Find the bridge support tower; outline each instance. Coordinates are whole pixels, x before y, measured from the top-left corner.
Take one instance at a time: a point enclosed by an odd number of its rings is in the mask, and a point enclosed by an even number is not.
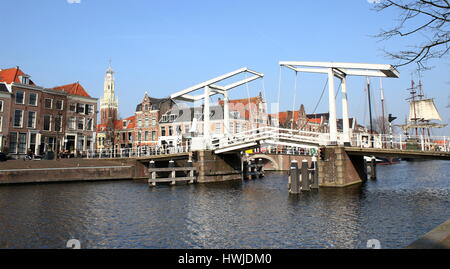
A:
[[[344,187],[361,183],[367,179],[367,173],[363,156],[349,156],[343,147],[335,146],[325,147],[325,156],[324,160],[318,160],[319,176],[320,187]]]

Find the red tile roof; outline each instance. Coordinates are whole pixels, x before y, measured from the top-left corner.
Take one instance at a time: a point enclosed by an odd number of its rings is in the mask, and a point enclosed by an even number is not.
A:
[[[122,130],[131,129],[135,128],[135,121],[136,117],[134,116],[132,116],[122,120],[116,120],[114,124],[116,130]],[[123,121],[129,121],[128,125],[125,128],[123,125]]]
[[[292,115],[292,111],[287,111],[289,112],[279,112],[278,117],[279,124],[280,123],[286,123],[286,121],[288,117],[288,115]],[[299,117],[299,111],[294,111],[294,121],[298,121]]]
[[[4,82],[8,84],[15,83],[21,83],[20,78],[18,77],[26,75],[20,68],[16,67],[14,68],[12,68],[0,70],[0,82]],[[34,82],[30,80],[30,85],[35,85]]]
[[[321,118],[310,118],[312,119],[307,119],[308,123],[309,122],[320,124],[321,122]]]
[[[237,104],[237,103],[245,105],[249,103],[257,104],[261,101],[260,98],[261,97],[251,97],[249,98],[241,99],[237,99],[229,100],[229,104]],[[219,105],[223,105],[224,101],[223,100],[219,100]]]
[[[74,83],[70,84],[55,87],[52,89],[59,90],[60,90],[72,95],[76,95],[86,97],[91,97],[85,90],[79,82]]]
[[[100,132],[105,130],[106,126],[106,124],[98,124],[97,127],[97,132]]]

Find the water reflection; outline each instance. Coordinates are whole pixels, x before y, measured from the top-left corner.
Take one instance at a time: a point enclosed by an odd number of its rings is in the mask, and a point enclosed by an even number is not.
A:
[[[368,239],[379,239],[383,248],[402,248],[450,217],[450,163],[435,161],[417,163],[403,163],[393,166],[379,167],[377,181],[369,181],[361,186],[355,186],[343,189],[323,189],[294,196],[287,193],[287,177],[282,174],[272,174],[260,180],[201,185],[149,188],[144,183],[128,182],[111,182],[0,186],[0,248],[64,248],[67,240],[74,238],[81,240],[82,248],[365,248]]]

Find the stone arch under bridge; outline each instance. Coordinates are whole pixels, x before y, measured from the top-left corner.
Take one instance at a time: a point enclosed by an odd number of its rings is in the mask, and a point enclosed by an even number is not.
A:
[[[254,155],[250,155],[248,158],[248,160],[255,160],[260,159],[268,161],[272,164],[273,169],[278,171],[281,170],[280,163],[279,165],[279,160],[277,160],[271,156],[266,154],[256,154]],[[266,167],[266,163],[264,163],[264,167]]]

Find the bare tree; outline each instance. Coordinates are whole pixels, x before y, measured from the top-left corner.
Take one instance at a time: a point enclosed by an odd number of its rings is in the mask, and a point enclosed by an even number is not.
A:
[[[427,60],[444,57],[450,50],[450,0],[380,0],[375,2],[374,9],[379,12],[389,9],[397,9],[400,13],[399,21],[397,25],[390,29],[382,29],[376,37],[385,40],[393,38],[400,38],[418,36],[422,41],[418,44],[414,44],[407,49],[396,52],[385,51],[388,56],[399,61],[398,66],[402,66],[417,62],[419,70],[427,68]]]
[[[385,123],[383,125],[383,119],[381,116],[373,119],[373,131],[379,134],[386,134],[388,130],[389,122],[385,119]],[[383,129],[384,127],[384,131]]]

